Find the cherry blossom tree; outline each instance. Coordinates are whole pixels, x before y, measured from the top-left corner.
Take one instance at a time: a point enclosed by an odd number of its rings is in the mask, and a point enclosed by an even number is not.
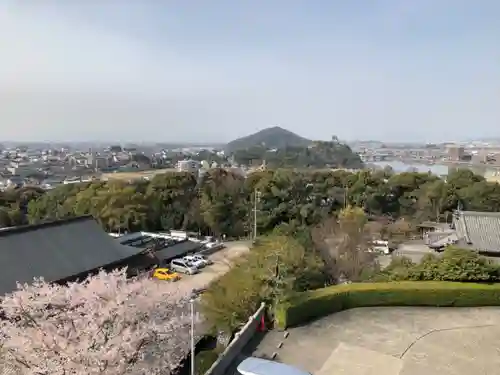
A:
[[[0,306],[3,316],[0,322],[0,348],[4,368],[16,368],[17,374],[58,375],[93,375],[98,374],[115,375],[130,374],[139,375],[170,374],[180,363],[189,351],[190,334],[189,296],[191,291],[185,283],[162,282],[143,276],[127,280],[125,269],[108,273],[102,272],[83,281],[63,285],[51,285],[40,279],[29,285],[19,285],[17,291],[0,300]]]

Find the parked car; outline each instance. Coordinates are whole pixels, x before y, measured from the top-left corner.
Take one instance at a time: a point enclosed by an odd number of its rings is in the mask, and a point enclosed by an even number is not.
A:
[[[212,265],[213,263],[213,261],[207,257],[201,254],[195,254],[194,257],[199,259],[205,262],[206,265]]]
[[[206,264],[203,260],[196,258],[193,255],[189,255],[181,258],[194,266],[199,269],[203,268],[207,265]]]
[[[205,267],[205,266],[213,264],[213,262],[209,259],[200,254],[195,254],[193,255],[189,255],[184,257],[183,259],[188,260],[186,261],[190,262],[196,266],[196,267],[201,268]]]
[[[374,252],[383,254],[388,255],[394,250],[389,247],[389,242],[387,241],[379,240],[375,240],[377,241],[373,241],[372,244],[371,251]]]
[[[184,273],[189,275],[193,275],[194,274],[199,273],[199,269],[196,266],[189,262],[183,259],[173,259],[170,265],[171,269],[177,272]]]
[[[170,270],[171,269],[165,268],[158,268],[154,270],[152,277],[155,278],[159,280],[176,281],[180,279],[181,278],[179,274]]]
[[[249,357],[244,360],[237,366],[237,370],[239,374],[244,375],[311,375],[310,373],[297,368],[290,365],[269,360],[253,357]]]
[[[221,249],[225,246],[224,245],[222,242],[208,242],[203,245],[202,250],[208,250],[211,252]]]

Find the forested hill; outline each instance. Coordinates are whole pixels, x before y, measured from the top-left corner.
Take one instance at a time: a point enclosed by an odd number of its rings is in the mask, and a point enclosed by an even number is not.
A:
[[[314,141],[310,147],[298,146],[288,146],[281,148],[269,149],[263,146],[256,146],[246,149],[241,149],[236,151],[232,154],[236,163],[244,165],[255,165],[260,163],[265,160],[267,165],[272,168],[338,168],[359,169],[364,166],[358,154],[354,153],[349,146],[336,142]]]
[[[233,156],[236,163],[244,165],[255,165],[261,163],[265,160],[268,166],[272,168],[343,168],[358,169],[363,167],[363,163],[358,155],[352,151],[348,145],[341,143],[334,137],[334,141],[312,141],[280,127],[271,127],[248,136],[234,140],[226,145],[226,152]]]
[[[270,127],[253,134],[232,141],[227,144],[225,148],[227,152],[231,153],[239,150],[243,150],[255,147],[265,147],[269,149],[280,149],[291,146],[307,147],[313,142],[292,132],[277,126],[275,127]]]

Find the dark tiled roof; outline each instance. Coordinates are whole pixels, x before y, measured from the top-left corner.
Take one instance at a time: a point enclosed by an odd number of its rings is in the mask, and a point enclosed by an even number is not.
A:
[[[176,244],[171,245],[159,251],[155,252],[155,257],[161,261],[167,261],[175,258],[189,253],[194,252],[200,249],[202,245],[199,243],[188,240],[183,241]]]
[[[138,254],[142,250],[121,245],[102,230],[99,224],[91,217],[87,216],[48,223],[10,228],[0,231],[0,295],[13,291],[16,287],[16,282],[31,282],[34,277],[44,277],[45,281],[53,282],[62,280],[118,262]]]
[[[457,211],[454,215],[453,221],[457,234],[458,239],[469,245],[476,250],[484,252],[500,252],[500,213],[464,211]]]

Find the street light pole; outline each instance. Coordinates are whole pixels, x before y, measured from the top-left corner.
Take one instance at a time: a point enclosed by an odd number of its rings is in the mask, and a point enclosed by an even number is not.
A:
[[[195,298],[191,297],[190,301],[191,319],[191,375],[195,375],[195,339],[194,328],[195,324],[194,307]]]

